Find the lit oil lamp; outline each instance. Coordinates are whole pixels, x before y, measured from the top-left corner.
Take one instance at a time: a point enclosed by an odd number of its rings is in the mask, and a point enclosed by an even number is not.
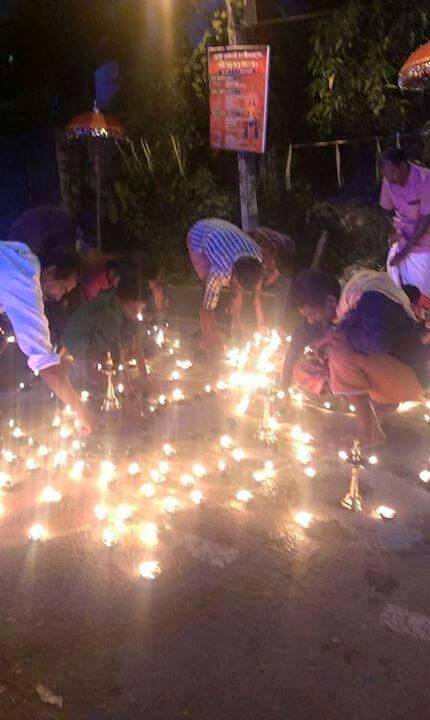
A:
[[[313,516],[311,513],[304,511],[300,511],[295,514],[294,519],[297,524],[304,528],[309,528],[313,521]]]
[[[149,580],[155,580],[161,573],[161,569],[159,563],[156,561],[153,560],[149,561],[145,561],[140,564],[139,569],[139,574],[142,579]]]
[[[47,529],[43,525],[39,524],[35,524],[28,530],[28,539],[33,542],[37,543],[41,543],[47,540],[49,536]]]
[[[253,499],[253,495],[251,491],[244,489],[240,489],[236,494],[236,499],[241,502],[247,503],[251,501]]]

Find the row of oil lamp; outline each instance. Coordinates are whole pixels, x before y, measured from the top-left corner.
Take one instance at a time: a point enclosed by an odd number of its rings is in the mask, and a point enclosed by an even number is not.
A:
[[[232,459],[239,463],[246,458],[243,450],[234,446],[234,441],[229,435],[223,435],[220,439],[220,447],[231,452]],[[115,478],[116,469],[112,461],[104,460],[100,467],[100,479],[103,487],[107,487]],[[353,466],[362,468],[366,463],[373,464],[377,461],[374,456],[368,458],[353,452],[351,454],[340,453],[341,457]],[[308,433],[304,433],[299,426],[294,426],[291,432],[292,441],[303,451],[313,438]],[[61,493],[48,485],[39,498],[40,502],[56,503],[61,500]],[[159,483],[170,471],[169,460],[161,460],[157,470],[151,471],[151,479]],[[255,471],[253,475],[254,480],[260,482],[275,475],[273,463],[267,461],[263,469]],[[119,537],[118,528],[107,527],[103,534],[103,542],[109,546],[114,545]],[[168,496],[163,503],[163,511],[170,513],[175,512],[180,507],[176,497]],[[126,503],[117,508],[117,521],[122,523],[132,515],[132,509]],[[30,531],[29,536],[32,540],[39,541],[46,539],[46,533],[42,526],[36,525]],[[70,473],[71,479],[81,479],[85,464],[82,460],[77,460]],[[62,467],[66,464],[67,453],[64,449],[54,454],[54,467]],[[376,511],[377,516],[391,520],[395,514],[393,510],[381,505]],[[254,497],[251,491],[244,489],[237,491],[236,499],[241,502],[249,502]],[[195,463],[192,468],[194,478],[203,478],[208,472],[201,463]],[[309,527],[311,515],[303,510],[297,517],[296,521],[304,527]],[[200,504],[204,498],[203,493],[195,489],[190,492],[190,499],[196,504]],[[106,507],[100,504],[96,508],[97,519],[106,519],[110,513]],[[154,495],[154,486],[150,483],[145,483],[140,490],[146,498]],[[131,476],[137,476],[141,472],[139,464],[134,462],[129,465],[128,472]],[[176,453],[171,444],[164,443],[163,452],[167,459]],[[193,476],[184,474],[181,478],[181,484],[188,488],[193,485]],[[23,432],[15,432],[20,427],[11,422],[9,424],[13,437],[19,439],[23,437]],[[11,487],[10,478],[3,472],[0,477],[1,487]],[[310,455],[299,452],[299,461],[308,463]],[[43,456],[49,455],[49,449],[42,445],[38,452]],[[316,471],[308,466],[304,472],[310,477],[314,477]],[[217,468],[222,472],[226,467],[225,461],[220,461]],[[26,463],[27,469],[36,469],[37,465]],[[4,451],[7,460],[13,460],[8,451]],[[58,420],[54,419],[53,426],[58,428]]]
[[[220,440],[220,446],[225,450],[231,450],[232,459],[239,463],[245,459],[245,453],[241,448],[235,447],[232,438],[227,435],[223,435]],[[267,461],[262,469],[254,472],[253,477],[257,483],[274,476],[273,462]],[[41,502],[55,503],[61,501],[61,493],[48,485],[43,492],[40,498]],[[101,466],[101,475],[106,485],[113,479],[114,471],[113,464],[109,461],[104,461]],[[55,453],[53,457],[53,467],[65,467],[67,459],[67,451],[63,449]],[[71,470],[69,475],[73,479],[81,479],[85,466],[83,461],[77,460]],[[152,479],[157,480],[169,471],[168,461],[161,461],[157,470],[153,471]],[[249,502],[253,497],[252,491],[244,489],[237,491],[236,500],[243,502]],[[174,497],[167,497],[164,503],[164,511],[173,513],[177,508],[177,503]],[[70,438],[71,432],[62,432],[61,418],[57,415],[52,424],[53,428],[59,428],[59,434],[62,439]],[[35,540],[41,540],[45,539],[45,532],[37,524],[30,532],[31,538]],[[22,439],[24,435],[23,431],[11,421],[10,426],[13,438]],[[203,465],[195,463],[192,470],[195,477],[202,477],[207,473]],[[191,490],[191,500],[198,505],[203,499],[203,494],[198,490]],[[151,497],[154,491],[151,483],[145,483],[142,487],[142,494]],[[309,442],[309,438],[305,433],[302,437],[300,429],[296,428],[293,433],[294,439]],[[140,469],[137,463],[131,463],[129,467],[129,475],[139,475]],[[26,463],[27,470],[36,470],[40,464],[30,458]],[[112,529],[107,528],[104,537],[106,544],[113,544]],[[166,443],[162,449],[167,458],[175,452],[171,445]],[[180,482],[185,486],[192,486],[192,480],[190,475],[183,475]],[[41,456],[46,457],[50,452],[48,447],[41,445],[38,452]],[[227,466],[224,460],[219,460],[218,465],[219,471],[224,472]],[[14,458],[13,452],[5,451],[6,460],[12,462]],[[10,484],[10,479],[4,474],[2,486],[7,488]],[[118,511],[125,517],[129,511],[126,505]],[[312,468],[307,468],[305,472],[311,477],[316,473]],[[218,384],[218,389],[222,391],[227,387],[223,384]],[[97,510],[100,518],[103,511],[99,505]],[[71,413],[66,409],[66,415]]]
[[[206,385],[203,393],[210,395],[215,392],[224,392],[228,389],[241,389],[246,391],[237,409],[237,415],[244,414],[251,394],[268,386],[269,381],[264,373],[265,370],[271,372],[270,357],[278,346],[276,339],[268,342],[254,338],[254,347],[259,347],[263,341],[265,346],[257,361],[257,372],[253,373],[244,370],[250,351],[236,354],[236,371],[230,375],[229,381],[219,380],[214,386]],[[313,438],[296,426],[291,433],[297,459],[305,465],[304,473],[309,477],[314,477],[317,471],[310,466],[311,456],[308,446]],[[223,449],[232,450],[232,459],[240,463],[245,457],[243,450],[233,447],[233,440],[226,435],[221,438],[220,444]],[[185,398],[183,392],[178,388],[174,388],[171,398],[161,394],[158,399],[158,405],[163,408],[171,402],[182,402]],[[142,564],[142,577],[156,577],[161,570],[157,561],[148,561]],[[116,545],[117,530],[109,526],[103,532],[103,542],[108,546]],[[47,537],[47,531],[39,524],[30,529],[29,536],[32,540],[41,541]],[[313,519],[312,514],[301,510],[295,517],[296,522],[303,527],[309,527]],[[273,471],[269,461],[262,470],[257,470],[253,475],[255,481],[259,482],[270,476]],[[192,366],[191,360],[176,361],[177,369],[171,372],[170,380],[179,380],[179,369],[185,370]],[[46,488],[44,502],[58,502],[61,498],[61,494],[53,488]],[[78,479],[83,474],[85,462],[77,460],[70,472],[72,479]],[[378,517],[390,519],[396,514],[394,510],[381,505],[376,511]],[[252,491],[244,489],[237,491],[236,500],[248,503],[253,497]],[[174,496],[168,496],[165,500],[164,511],[173,512],[178,508]],[[65,466],[67,457],[62,450],[54,455],[56,468]],[[62,426],[60,420],[59,429],[60,436],[64,441],[74,433],[69,426]],[[196,463],[192,469],[195,477],[203,477],[206,473],[204,466]],[[268,427],[275,434],[280,426],[270,413],[268,419]],[[190,499],[198,505],[205,498],[200,490],[191,490],[194,496]],[[142,494],[150,498],[153,491],[150,483],[145,483],[142,487]],[[129,468],[130,475],[139,475],[138,463],[132,463]],[[22,437],[20,428],[17,426],[11,430],[13,437],[18,440]],[[168,461],[161,461],[157,471],[161,476],[167,468]],[[191,486],[190,475],[183,475],[180,484]],[[30,458],[26,469],[36,469],[37,463]],[[223,472],[226,468],[226,461],[220,460],[217,468]],[[110,475],[109,465],[104,465],[104,478]],[[424,470],[420,477],[425,482],[430,481],[430,471],[424,480]],[[89,400],[89,395],[83,390],[82,401]],[[298,407],[302,404],[302,398],[296,398]],[[103,515],[103,507],[98,507],[99,516]],[[128,508],[122,507],[120,515],[126,513]],[[163,450],[169,456],[168,443]],[[169,354],[173,355],[174,351],[170,347]],[[352,405],[349,411],[354,412]],[[402,408],[402,412],[410,408]],[[373,464],[370,457],[368,463]],[[156,411],[154,404],[152,412]],[[349,457],[342,458],[349,461]]]

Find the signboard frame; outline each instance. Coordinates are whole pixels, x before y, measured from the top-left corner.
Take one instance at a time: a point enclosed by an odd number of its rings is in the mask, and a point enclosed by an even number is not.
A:
[[[266,149],[270,63],[270,45],[229,45],[229,46],[208,47],[208,67],[210,118],[210,141],[212,149],[255,154],[264,154]],[[226,108],[226,102],[221,102],[220,97],[229,98],[230,108]],[[220,68],[220,63],[228,65]],[[256,57],[257,52],[262,57]],[[243,134],[239,140],[239,133]],[[234,103],[235,96],[238,102]],[[250,137],[254,132],[254,138]]]

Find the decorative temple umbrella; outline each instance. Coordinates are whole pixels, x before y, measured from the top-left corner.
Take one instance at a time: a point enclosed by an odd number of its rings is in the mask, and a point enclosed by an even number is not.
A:
[[[93,111],[80,114],[71,120],[65,129],[67,139],[95,138],[95,160],[94,164],[96,181],[96,207],[97,229],[97,246],[100,251],[102,249],[101,232],[101,165],[100,140],[120,140],[126,138],[126,133],[124,128],[120,122],[112,116],[102,114],[98,108],[95,101]]]
[[[423,90],[430,87],[430,41],[417,49],[412,53],[401,68],[398,79],[398,83],[401,89],[412,90]]]

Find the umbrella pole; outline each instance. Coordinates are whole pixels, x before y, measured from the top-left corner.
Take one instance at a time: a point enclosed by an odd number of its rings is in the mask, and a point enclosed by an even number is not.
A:
[[[99,149],[99,142],[96,138],[95,164],[96,184],[96,230],[97,248],[101,253],[102,249],[101,226],[101,161]]]

